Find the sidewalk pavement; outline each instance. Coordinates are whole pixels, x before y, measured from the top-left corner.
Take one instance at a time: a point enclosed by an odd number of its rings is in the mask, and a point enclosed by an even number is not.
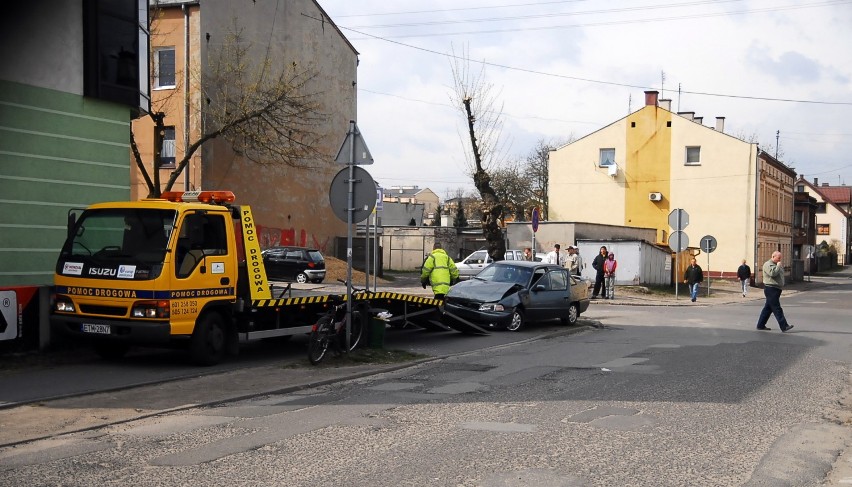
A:
[[[591,304],[614,305],[655,306],[700,306],[737,303],[760,300],[764,299],[763,289],[759,287],[750,287],[745,297],[742,294],[740,282],[733,280],[719,280],[711,280],[708,284],[706,280],[700,287],[696,302],[691,302],[687,284],[680,284],[677,297],[673,292],[669,294],[651,290],[644,286],[615,286],[615,299],[593,299]],[[819,289],[830,284],[817,276],[809,280],[799,281],[785,285],[782,296],[787,296],[808,290]],[[852,276],[849,272],[837,272],[838,276],[848,277]]]

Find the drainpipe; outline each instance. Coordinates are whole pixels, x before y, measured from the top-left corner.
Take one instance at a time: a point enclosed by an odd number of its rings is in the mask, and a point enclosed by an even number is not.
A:
[[[760,179],[759,175],[760,171],[759,164],[759,156],[760,148],[755,143],[753,154],[754,158],[755,190],[755,201],[754,206],[755,210],[754,219],[754,252],[753,256],[754,270],[754,278],[755,284],[757,284],[758,278],[758,273],[762,268],[758,262],[759,242],[758,236],[759,222],[759,205],[760,183]]]
[[[184,16],[184,32],[185,36],[184,43],[184,133],[184,155],[190,146],[189,140],[190,122],[189,118],[190,112],[189,85],[190,76],[189,75],[189,50],[190,44],[189,21],[189,10],[186,4],[182,4],[182,9]],[[189,160],[184,170],[184,191],[190,191],[190,179],[191,163]]]

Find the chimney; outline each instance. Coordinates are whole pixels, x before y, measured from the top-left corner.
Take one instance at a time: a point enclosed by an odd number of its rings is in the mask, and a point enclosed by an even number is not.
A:
[[[645,91],[645,106],[657,106],[658,102],[658,91]]]
[[[671,99],[660,99],[659,102],[659,106],[664,109],[668,111],[671,111]]]
[[[818,180],[819,179],[815,177],[814,180],[814,186],[819,186]]]
[[[824,183],[826,182],[822,183],[822,187],[828,187],[829,185],[829,183]]]
[[[715,129],[719,132],[724,133],[724,127],[725,117],[716,117],[716,125]]]
[[[695,112],[678,112],[677,115],[681,116],[686,119],[692,121],[694,118]]]
[[[699,124],[703,125],[703,117],[694,117],[693,121],[694,121]]]

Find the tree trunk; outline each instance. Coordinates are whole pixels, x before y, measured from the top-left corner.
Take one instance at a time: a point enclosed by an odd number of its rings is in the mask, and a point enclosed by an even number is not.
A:
[[[503,215],[503,207],[490,184],[490,175],[483,169],[481,156],[475,135],[474,124],[475,119],[471,111],[471,98],[467,97],[463,100],[467,116],[470,137],[475,164],[474,183],[482,199],[482,213],[481,217],[483,234],[486,240],[488,253],[494,261],[504,260],[505,244],[502,230],[499,223]]]

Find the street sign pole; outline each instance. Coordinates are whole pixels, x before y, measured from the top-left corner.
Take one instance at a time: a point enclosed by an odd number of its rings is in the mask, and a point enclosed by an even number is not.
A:
[[[533,259],[535,262],[536,246],[536,234],[538,229],[540,217],[540,213],[538,207],[534,207],[532,211],[531,223],[532,237],[532,246],[531,250]]]
[[[352,314],[352,276],[353,240],[352,231],[354,207],[354,181],[355,139],[355,121],[351,119],[348,137],[354,137],[350,146],[348,168],[349,169],[348,188],[347,229],[347,296],[345,333],[346,341],[346,351],[349,351],[351,344]]]
[[[681,245],[681,235],[678,229],[676,244],[677,242],[677,249],[675,253],[675,272],[674,270],[675,278],[675,297],[677,301],[679,298],[679,283],[680,279],[679,270],[679,256]],[[680,224],[680,216],[678,213],[678,228]]]
[[[685,210],[678,208],[671,211],[668,217],[669,226],[674,229],[674,233],[669,238],[669,247],[675,254],[675,267],[673,272],[675,284],[675,298],[678,299],[679,295],[679,283],[680,279],[679,272],[679,253],[686,249],[689,244],[688,236],[682,231],[689,223],[688,214]]]
[[[678,231],[677,236],[677,249],[675,257],[675,264],[676,290],[675,297],[677,301],[679,298],[679,283],[680,279],[679,270],[679,254],[681,250],[682,246],[681,238],[682,234],[681,229],[682,229],[681,214],[680,210],[676,209],[677,214],[676,217],[677,221],[677,225],[676,230]]]

